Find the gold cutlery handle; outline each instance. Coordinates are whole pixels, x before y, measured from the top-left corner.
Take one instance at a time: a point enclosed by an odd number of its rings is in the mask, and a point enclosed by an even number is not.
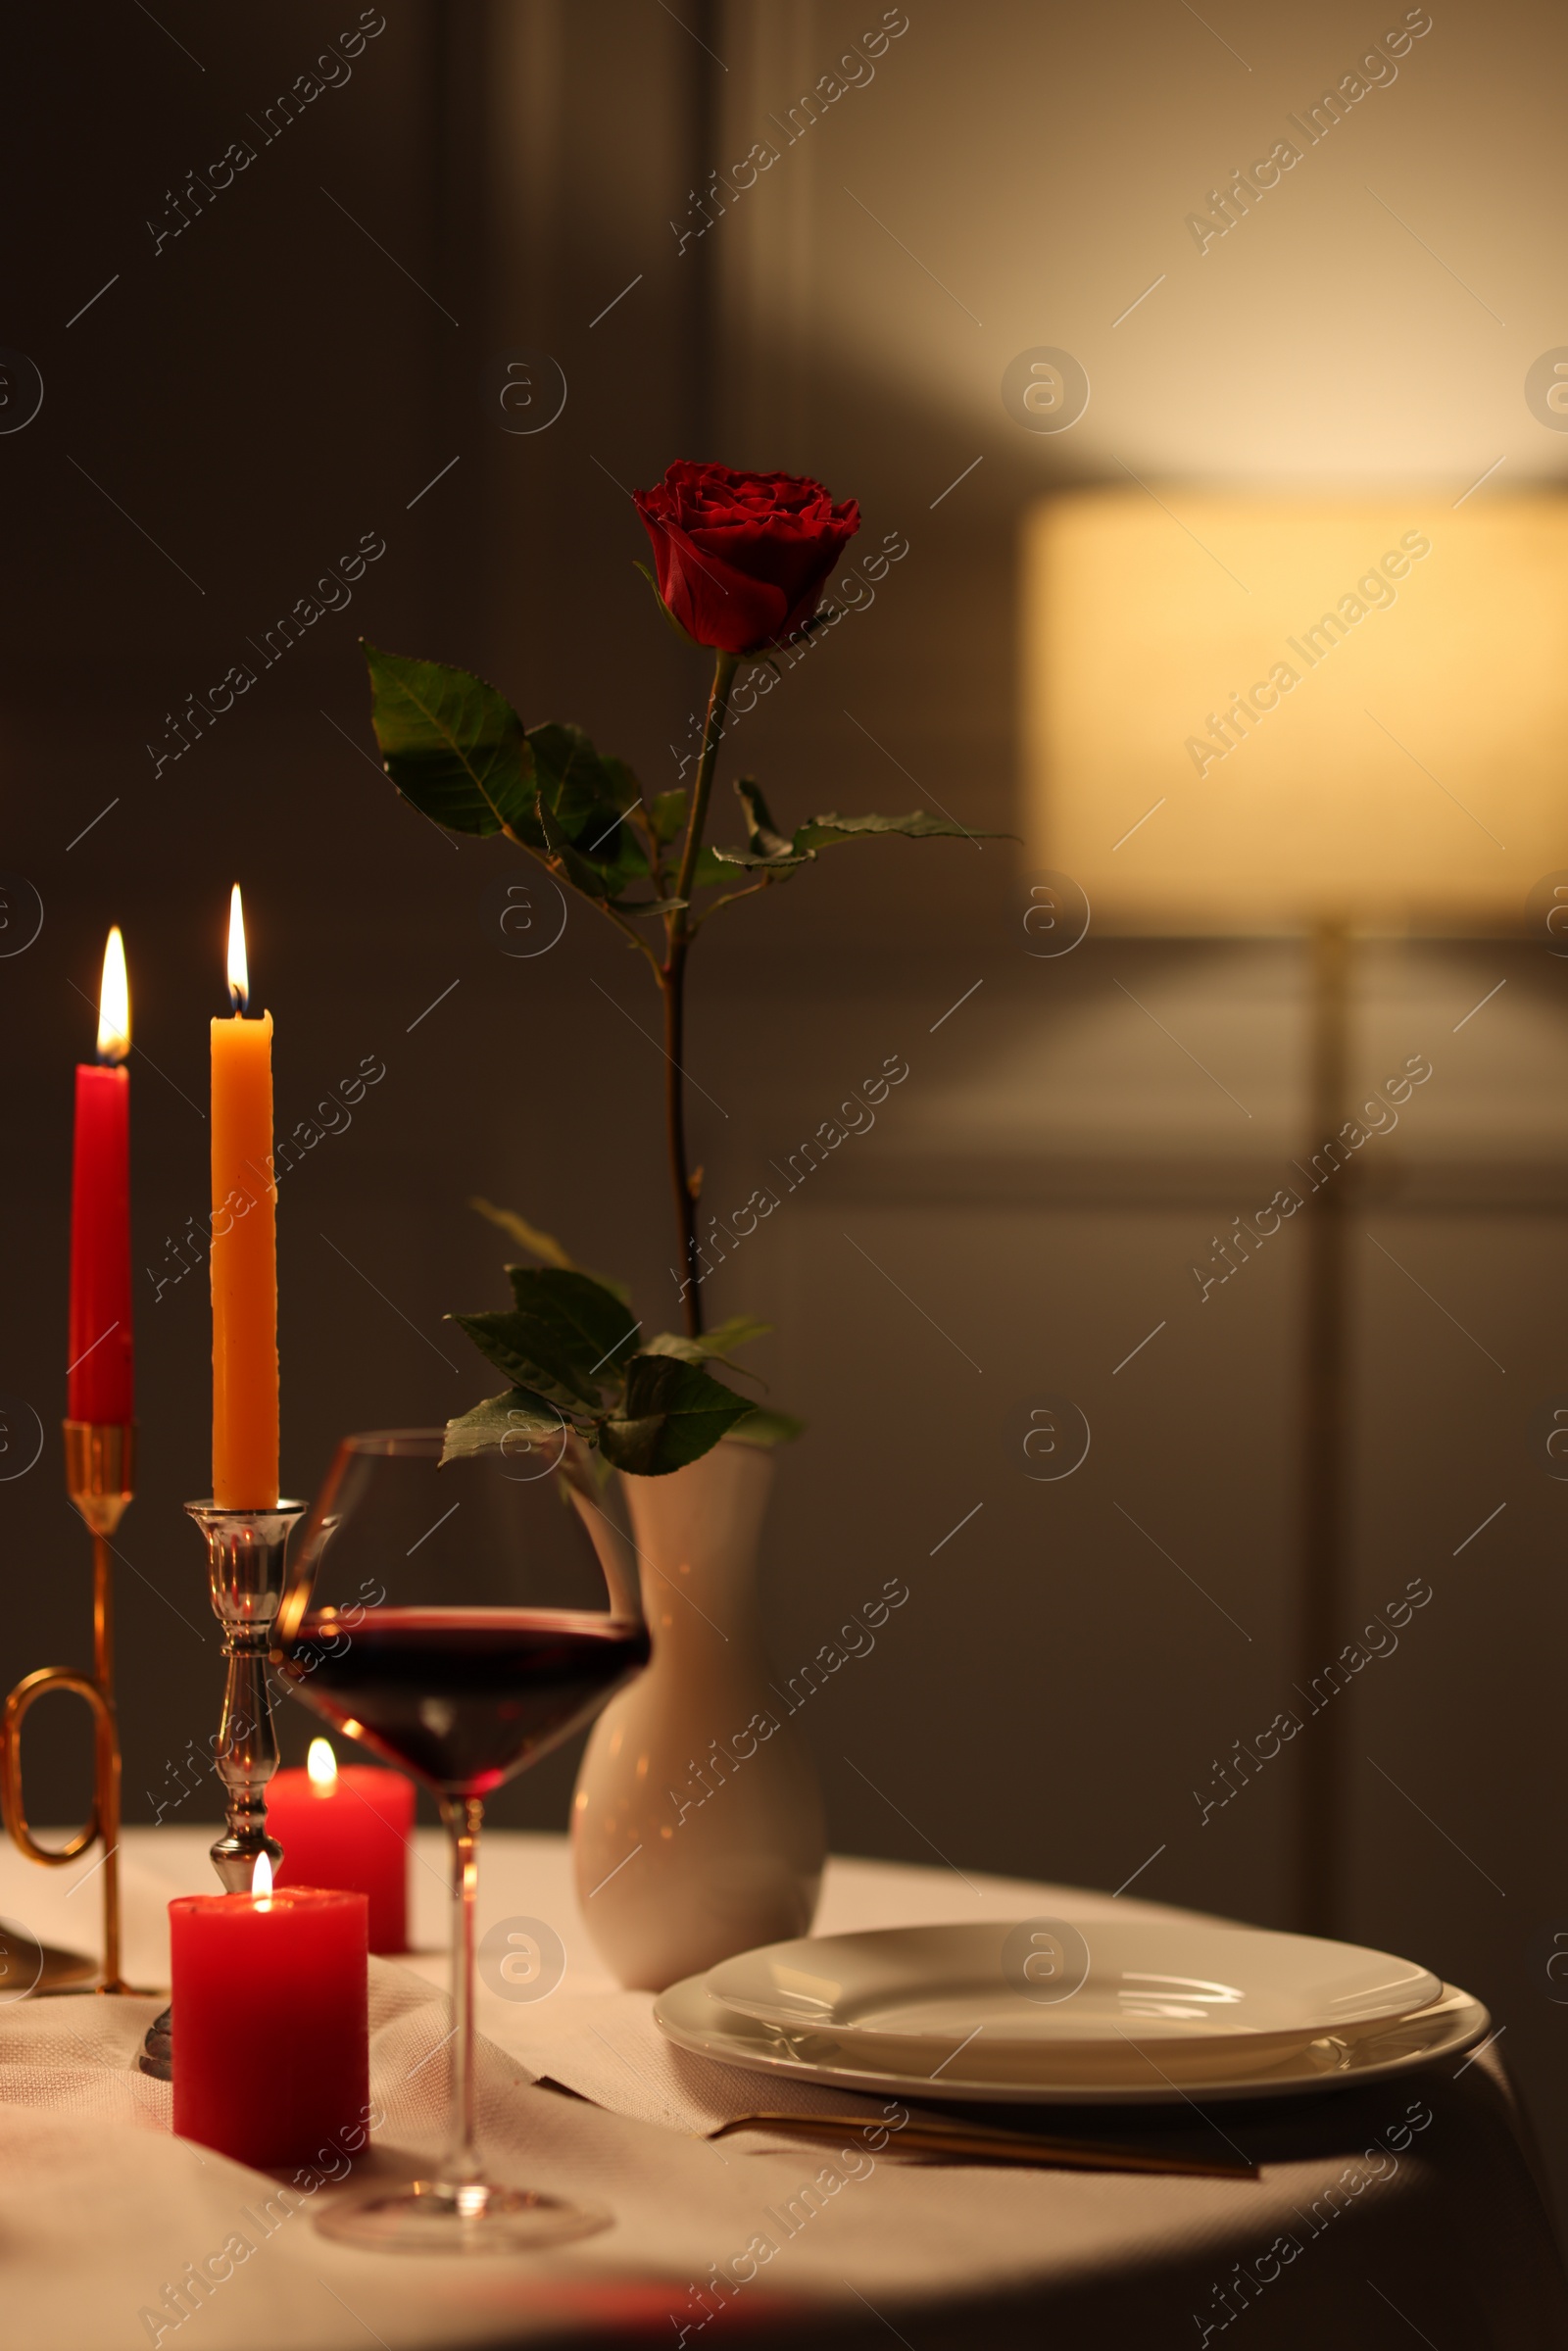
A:
[[[888,2137],[888,2151],[912,2155],[944,2156],[964,2161],[1226,2178],[1256,2177],[1256,2167],[1233,2158],[1192,2156],[1152,2146],[1030,2133],[986,2125],[912,2118]],[[827,2140],[849,2131],[890,2128],[874,2115],[760,2113],[727,2122],[706,2134],[710,2140],[744,2131],[760,2131],[806,2140]]]

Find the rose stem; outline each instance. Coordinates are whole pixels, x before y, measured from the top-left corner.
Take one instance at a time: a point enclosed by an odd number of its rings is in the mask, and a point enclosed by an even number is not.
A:
[[[697,1339],[703,1332],[697,1230],[697,1202],[689,1173],[684,1102],[684,990],[686,961],[691,942],[689,908],[731,685],[740,659],[735,653],[716,652],[693,800],[673,896],[682,903],[666,916],[666,958],[659,974],[664,1010],[665,1099],[667,1151],[681,1259],[685,1270],[683,1306],[686,1336]]]

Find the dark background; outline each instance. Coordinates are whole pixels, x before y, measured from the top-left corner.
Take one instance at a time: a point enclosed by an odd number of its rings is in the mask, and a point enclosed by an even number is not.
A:
[[[531,960],[500,953],[493,896],[510,853],[440,836],[378,774],[357,636],[472,665],[509,691],[528,721],[572,716],[668,789],[705,683],[631,568],[646,547],[624,494],[682,453],[815,472],[911,553],[746,723],[735,747],[786,815],[939,799],[977,828],[1018,829],[1013,558],[1020,508],[1053,485],[1100,479],[1470,482],[1502,449],[1514,487],[1562,470],[1518,389],[1531,359],[1561,341],[1561,21],[1518,7],[1448,16],[1219,272],[1199,279],[1181,218],[1281,114],[1344,70],[1372,29],[1348,5],[1259,27],[1150,6],[1104,12],[925,0],[876,69],[684,254],[670,221],[881,14],[825,0],[474,0],[444,9],[391,0],[348,79],[266,143],[254,122],[356,18],[351,7],[160,4],[10,16],[4,342],[42,371],[42,411],[0,443],[6,519],[3,865],[42,898],[42,931],[0,963],[6,1067],[4,1351],[18,1469],[3,1483],[4,1679],[86,1652],[86,1551],[60,1491],[72,1064],[88,1053],[105,927],[123,923],[132,976],[140,1491],[120,1542],[126,1813],[145,1820],[217,1718],[219,1650],[183,1499],[208,1486],[207,1276],[172,1246],[207,1206],[206,1059],[230,881],[243,880],[257,998],[274,1011],[280,1129],[373,1055],[387,1075],[285,1181],[279,1209],[284,1482],[309,1493],[342,1429],[444,1417],[485,1390],[443,1313],[500,1299],[502,1249],[464,1203],[472,1191],[518,1206],[672,1321],[651,990],[617,938],[574,905],[560,945]],[[1117,1886],[1275,1924],[1294,1924],[1296,1754],[1201,1824],[1216,1765],[1289,1703],[1298,1581],[1302,1248],[1291,1236],[1201,1307],[1188,1266],[1270,1194],[1306,1132],[1306,966],[1301,943],[1089,940],[1058,962],[1024,953],[1020,850],[997,843],[854,846],[714,927],[699,955],[691,1039],[696,1145],[714,1205],[732,1206],[891,1053],[909,1081],[715,1281],[716,1306],[777,1323],[758,1361],[811,1433],[781,1465],[765,1568],[772,1648],[791,1673],[892,1573],[912,1598],[811,1718],[836,1847]],[[1434,1599],[1341,1700],[1335,1930],[1419,1957],[1490,2002],[1542,2130],[1567,2161],[1565,2033],[1541,1954],[1568,1914],[1559,1837],[1563,1512],[1534,1431],[1562,1388],[1568,967],[1514,940],[1368,943],[1357,957],[1354,1076],[1427,1053],[1436,1077],[1369,1174],[1352,1253],[1353,1593],[1370,1610],[1423,1575]],[[353,593],[161,772],[147,747],[367,531],[387,544]],[[1015,351],[1059,340],[1090,365],[1096,405],[1058,441],[1018,432],[996,389]],[[560,420],[533,435],[497,428],[485,370],[512,353],[553,354],[568,387]],[[83,1802],[85,1738],[65,1709],[34,1718],[30,1807],[57,1820]],[[1095,1433],[1079,1475],[1036,1485],[1019,1468],[1032,1401],[1072,1396]],[[257,159],[155,252],[174,193],[242,136]],[[573,1756],[509,1789],[499,1820],[562,1825]],[[1432,230],[1439,266],[1367,207],[1369,175]],[[1115,331],[1109,319],[1159,268],[1175,290]]]

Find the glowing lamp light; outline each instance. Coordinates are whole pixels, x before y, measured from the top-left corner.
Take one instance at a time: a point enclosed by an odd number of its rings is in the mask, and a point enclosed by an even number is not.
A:
[[[1028,829],[1039,862],[1066,873],[1086,895],[1102,931],[1258,935],[1334,918],[1356,926],[1514,932],[1536,880],[1568,864],[1561,771],[1568,717],[1568,676],[1559,654],[1568,626],[1568,501],[1553,490],[1488,495],[1467,502],[1415,485],[1356,498],[1187,490],[1083,490],[1033,507],[1025,528],[1023,658]]]
[[[99,1061],[118,1065],[128,1056],[131,1041],[128,981],[122,932],[117,924],[109,932],[103,962],[96,1049]]]
[[[237,882],[232,886],[227,946],[227,981],[231,1002],[236,1014],[247,1009],[249,995],[248,966],[243,911],[240,888]]]
[[[318,1737],[311,1740],[307,1760],[307,1772],[313,1788],[325,1791],[334,1789],[338,1777],[338,1768],[334,1750],[326,1739]]]

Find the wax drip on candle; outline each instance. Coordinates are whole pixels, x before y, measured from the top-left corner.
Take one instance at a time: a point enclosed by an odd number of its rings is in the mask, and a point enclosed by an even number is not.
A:
[[[103,962],[96,1049],[99,1061],[118,1065],[127,1057],[130,1050],[130,1014],[128,982],[122,937],[119,925],[114,925],[108,935]]]
[[[240,885],[232,884],[227,950],[227,984],[234,1012],[237,1017],[248,1007],[249,991],[246,944]]]
[[[314,1788],[325,1793],[335,1788],[338,1777],[338,1768],[333,1747],[325,1738],[317,1737],[311,1740],[307,1758],[307,1772]]]

